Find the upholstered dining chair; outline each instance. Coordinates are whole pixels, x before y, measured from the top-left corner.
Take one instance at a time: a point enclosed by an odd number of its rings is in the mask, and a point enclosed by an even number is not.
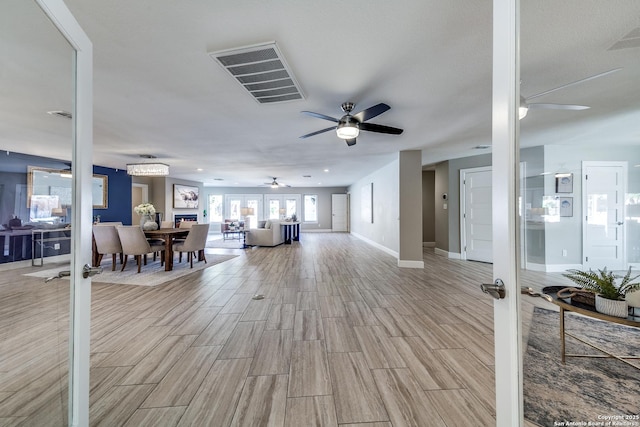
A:
[[[178,229],[179,228],[190,228],[199,223],[196,221],[180,221]]]
[[[174,228],[174,222],[172,221],[161,221],[160,227],[161,229]]]
[[[120,226],[116,228],[119,236],[122,247],[122,251],[124,255],[124,259],[121,271],[125,269],[129,255],[133,255],[137,262],[138,268],[138,273],[140,273],[142,263],[146,264],[147,254],[152,253],[161,252],[161,265],[164,265],[164,244],[160,245],[156,244],[150,244],[146,238],[143,231],[140,226],[136,225],[132,226]]]
[[[118,254],[122,255],[122,248],[119,236],[115,225],[106,225],[102,224],[93,226],[93,236],[95,240],[97,253],[96,267],[100,265],[102,259],[105,254],[112,254],[112,271],[115,271],[116,263],[116,257]]]
[[[193,268],[193,259],[196,255],[196,251],[204,251],[208,235],[209,228],[209,224],[193,224],[184,242],[175,243],[173,246],[174,251],[178,251],[180,253],[179,257],[179,261],[182,262],[182,253],[187,252],[188,256],[188,260],[190,263],[190,268]],[[206,257],[202,256],[205,263],[206,263]]]

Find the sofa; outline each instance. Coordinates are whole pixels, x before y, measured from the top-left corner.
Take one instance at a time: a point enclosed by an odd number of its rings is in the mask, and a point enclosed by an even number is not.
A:
[[[246,236],[246,244],[250,246],[276,246],[284,243],[284,236],[282,231],[282,227],[280,227],[280,221],[276,220],[268,220],[266,221],[260,221],[257,228],[252,228]]]

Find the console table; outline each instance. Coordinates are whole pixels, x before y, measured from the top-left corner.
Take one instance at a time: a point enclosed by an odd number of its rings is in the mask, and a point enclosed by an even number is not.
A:
[[[294,241],[299,241],[300,222],[288,221],[290,222],[280,222],[280,226],[283,228],[285,244],[290,244]]]
[[[71,229],[67,227],[68,228],[48,229],[32,229],[31,232],[32,256],[32,266],[43,266],[45,248],[49,248],[55,250],[61,250],[60,243],[62,241],[71,241]],[[38,246],[40,250],[39,264],[36,264],[37,256],[36,246]],[[53,243],[54,246],[47,245],[47,243]]]
[[[639,370],[639,367],[627,361],[640,359],[640,356],[620,356],[612,354],[608,351],[584,340],[570,333],[565,330],[565,312],[570,311],[581,314],[585,316],[613,323],[640,328],[640,316],[629,316],[626,318],[621,318],[607,315],[597,312],[593,306],[588,305],[568,299],[558,298],[557,292],[565,287],[560,286],[552,286],[543,288],[541,296],[550,302],[556,305],[560,308],[560,316],[559,320],[560,326],[561,352],[561,360],[564,365],[566,357],[608,358],[614,358]],[[571,337],[584,344],[601,352],[603,354],[589,355],[567,354],[565,348],[565,336]]]

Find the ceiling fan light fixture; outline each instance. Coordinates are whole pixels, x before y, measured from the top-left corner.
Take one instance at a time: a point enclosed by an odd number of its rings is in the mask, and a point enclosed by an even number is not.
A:
[[[529,109],[523,96],[520,97],[519,114],[519,119],[521,120],[526,117],[528,113],[528,109]]]
[[[359,134],[359,129],[358,125],[356,121],[347,116],[346,120],[340,122],[336,129],[336,133],[339,138],[347,140],[351,139],[355,139]]]
[[[521,120],[527,116],[528,111],[528,107],[524,106],[520,106],[519,109],[519,119]]]

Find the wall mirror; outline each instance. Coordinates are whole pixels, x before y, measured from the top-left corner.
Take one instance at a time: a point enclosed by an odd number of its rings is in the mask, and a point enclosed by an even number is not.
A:
[[[46,215],[48,211],[70,207],[72,195],[71,190],[71,172],[68,170],[52,169],[33,166],[28,166],[28,179],[27,186],[28,190],[27,199],[27,207],[31,209],[33,204],[38,204],[38,208],[43,211],[38,215]],[[105,175],[94,174],[92,181],[92,197],[94,209],[106,209],[108,206],[108,177]]]

